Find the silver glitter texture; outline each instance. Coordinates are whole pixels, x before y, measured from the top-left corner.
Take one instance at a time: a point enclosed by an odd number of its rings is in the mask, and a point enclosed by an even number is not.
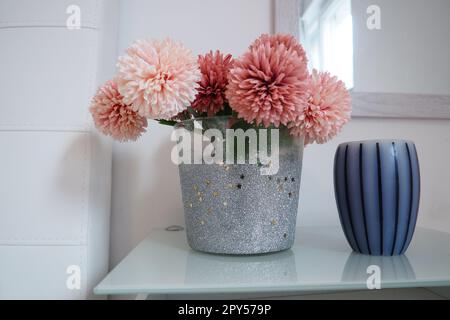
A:
[[[289,249],[294,242],[296,221],[299,199],[299,193],[302,163],[303,147],[301,143],[280,144],[279,170],[274,176],[261,175],[260,166],[248,164],[225,165],[219,164],[208,165],[204,164],[179,164],[179,170],[184,208],[188,244],[194,249],[205,252],[223,254],[239,254],[243,255],[273,252]]]

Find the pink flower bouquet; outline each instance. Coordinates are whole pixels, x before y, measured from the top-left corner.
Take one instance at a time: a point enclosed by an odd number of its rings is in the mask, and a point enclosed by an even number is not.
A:
[[[131,45],[126,51],[125,55],[119,58],[116,76],[101,87],[92,100],[90,110],[96,126],[101,132],[119,141],[136,140],[147,129],[147,119],[155,120],[163,124],[173,125],[183,120],[224,115],[230,115],[255,127],[274,128],[285,127],[296,137],[304,137],[305,144],[326,142],[339,133],[344,125],[349,121],[351,114],[350,96],[343,82],[327,73],[322,73],[314,70],[310,73],[307,68],[307,57],[302,47],[294,37],[280,34],[272,35],[264,34],[254,41],[242,56],[236,59],[217,51],[194,57],[190,50],[180,43],[167,39],[161,41],[140,40]]]

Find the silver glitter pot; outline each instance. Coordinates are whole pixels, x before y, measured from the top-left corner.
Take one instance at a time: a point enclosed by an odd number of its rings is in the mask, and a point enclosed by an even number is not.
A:
[[[268,253],[289,249],[294,242],[299,196],[303,151],[303,139],[292,138],[286,130],[279,129],[278,173],[263,176],[261,169],[271,165],[258,162],[254,164],[229,164],[225,161],[212,164],[179,164],[179,171],[188,243],[193,249],[205,252],[223,254],[239,254],[243,255]],[[215,117],[193,120],[187,120],[177,125],[176,129],[183,128],[191,134],[191,143],[197,133],[203,133],[208,129],[216,129],[223,133],[223,142],[224,156],[227,152],[226,129],[249,128],[242,122],[230,117]],[[270,139],[268,144],[271,149],[272,143]],[[272,152],[271,157],[277,156]]]

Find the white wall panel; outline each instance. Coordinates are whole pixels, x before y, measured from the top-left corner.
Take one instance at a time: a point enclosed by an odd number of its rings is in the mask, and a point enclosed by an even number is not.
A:
[[[89,133],[63,132],[8,132],[2,131],[0,135],[0,146],[1,150],[0,165],[0,193],[2,197],[0,204],[0,244],[84,244],[86,240],[86,230],[89,188],[89,170],[90,166]]]
[[[101,0],[33,0],[2,0],[0,3],[0,28],[40,26],[56,26],[65,27],[67,19],[69,16],[66,11],[69,5],[76,5],[80,8],[81,26],[89,28],[95,28],[99,27],[99,16],[103,9]]]
[[[0,128],[15,128],[39,129],[37,128],[68,129],[86,127],[90,119],[88,113],[88,107],[91,96],[95,92],[97,69],[97,32],[93,30],[68,30],[64,28],[19,28],[17,29],[0,29],[0,43],[5,44],[0,51],[0,83],[2,87],[2,99],[0,111]]]
[[[111,189],[112,146],[110,138],[102,136],[99,132],[90,132],[90,166],[89,195],[89,211],[87,225],[87,243],[86,247],[87,275],[87,298],[101,298],[98,296],[94,296],[92,289],[101,281],[108,271],[109,267],[110,219]]]
[[[0,299],[84,299],[86,292],[86,265],[85,261],[86,251],[86,247],[82,246],[0,246]],[[70,290],[66,284],[67,280],[70,275],[66,273],[67,267],[73,265],[77,265],[80,269],[80,290]]]
[[[118,0],[0,0],[0,93],[2,97],[0,110],[0,299],[30,298],[47,299],[77,299],[94,298],[92,289],[108,271],[111,171],[111,140],[93,131],[93,124],[88,109],[91,98],[98,86],[113,75],[116,56],[118,17]],[[81,267],[82,290],[69,290],[66,286],[68,265],[77,265]],[[81,12],[81,30],[66,29],[67,10],[68,5],[79,5]]]

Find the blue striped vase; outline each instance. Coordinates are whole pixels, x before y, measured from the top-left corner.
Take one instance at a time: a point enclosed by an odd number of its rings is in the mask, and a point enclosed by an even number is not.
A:
[[[419,164],[415,145],[412,141],[396,140],[373,140],[369,141],[350,142],[339,145],[335,155],[334,170],[334,178],[335,196],[338,208],[341,224],[348,242],[354,251],[364,254],[390,256],[403,254],[408,247],[412,238],[416,223],[419,205],[420,193],[420,175]]]

